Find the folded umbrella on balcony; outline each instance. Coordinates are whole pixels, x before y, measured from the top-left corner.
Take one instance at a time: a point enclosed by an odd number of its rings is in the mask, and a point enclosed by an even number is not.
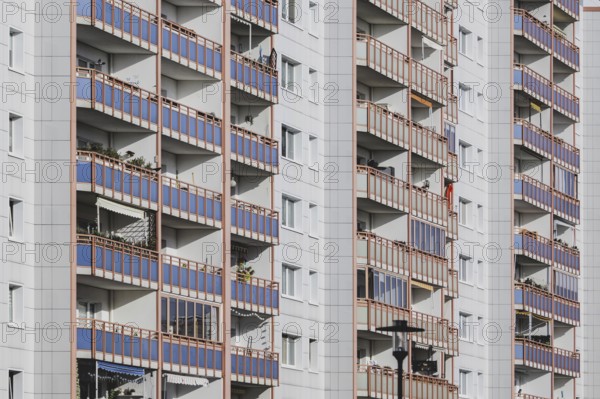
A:
[[[185,376],[181,375],[165,373],[162,375],[166,378],[166,382],[174,384],[183,385],[202,387],[209,385],[209,380],[205,378]]]

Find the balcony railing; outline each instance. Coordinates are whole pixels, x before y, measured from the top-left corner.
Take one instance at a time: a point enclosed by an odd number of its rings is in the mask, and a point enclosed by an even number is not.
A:
[[[274,33],[278,33],[278,0],[231,0],[232,10],[235,15],[269,30]]]
[[[554,85],[554,109],[560,112],[564,115],[576,122],[579,122],[580,111],[580,107],[579,98],[562,88],[557,85]]]
[[[578,250],[567,246],[556,241],[552,241],[535,233],[523,230],[515,235],[515,250],[523,255],[548,265],[552,265],[552,255],[554,251],[554,266],[559,269],[570,272],[575,274],[579,274],[580,268],[580,254]]]
[[[217,342],[188,337],[169,334],[162,334],[162,348],[163,370],[168,371],[185,374],[189,374],[208,377],[220,377],[222,374],[222,344]]]
[[[453,123],[458,123],[458,97],[453,94],[449,94],[446,105],[444,108],[443,113],[445,119]]]
[[[367,101],[359,100],[357,103],[357,122],[358,130],[367,132],[385,141],[407,150],[409,149],[409,133],[411,129],[411,122],[399,113],[389,111],[386,107]]]
[[[413,90],[441,104],[446,104],[449,93],[448,81],[445,76],[422,64],[413,59],[411,63],[412,65],[412,69],[411,86]],[[421,4],[417,2],[416,4]]]
[[[548,53],[552,50],[552,28],[538,20],[535,17],[525,10],[521,9],[514,9],[514,31],[520,31],[523,36]]]
[[[154,171],[132,165],[126,162],[88,151],[77,151],[77,176],[78,190],[88,190],[97,194],[134,205],[156,210],[158,199],[158,185],[159,175]]]
[[[408,275],[408,258],[410,250],[408,246],[404,243],[387,239],[368,232],[357,232],[356,247],[357,264],[365,264],[398,274]]]
[[[449,64],[453,66],[458,65],[458,50],[457,39],[449,32],[448,38],[448,42],[444,52],[444,61]]]
[[[255,167],[268,172],[276,174],[279,173],[279,160],[278,141],[249,131],[235,125],[231,125],[232,132],[231,135],[231,159],[249,166]]]
[[[547,159],[551,159],[553,153],[555,162],[577,173],[579,172],[580,162],[580,153],[579,149],[565,142],[559,138],[539,128],[526,120],[520,119],[515,119],[514,128],[514,138],[521,141],[522,145]]]
[[[547,212],[551,212],[552,208],[552,188],[542,183],[541,182],[526,175],[516,175],[514,181],[514,193],[516,197]]]
[[[83,20],[95,27],[136,45],[146,49],[155,51],[158,43],[158,17],[155,15],[146,11],[131,3],[121,0],[81,0],[77,2],[77,14],[79,21]]]
[[[458,213],[453,211],[449,211],[448,233],[448,237],[453,240],[457,240],[458,238]]]
[[[158,252],[138,246],[93,235],[77,235],[77,267],[88,269],[91,275],[110,280],[147,288],[156,289],[158,285],[159,267],[159,256]]]
[[[357,392],[359,397],[375,398],[380,399],[397,399],[398,383],[398,377],[397,370],[387,367],[364,365],[357,365]],[[403,393],[408,397],[415,399],[458,399],[458,388],[444,379],[416,374],[403,374]]]
[[[580,9],[580,0],[554,0],[553,2],[555,6],[556,6],[572,17],[575,21],[579,19]]]
[[[567,39],[562,35],[554,30],[553,34],[554,52],[554,56],[564,63],[572,68],[576,71],[579,71],[580,67],[580,51],[579,47]]]
[[[277,70],[268,65],[255,61],[240,54],[232,51],[231,54],[231,84],[239,89],[265,100],[274,103],[278,103],[278,74]]]
[[[214,42],[199,35],[195,31],[162,18],[162,56],[190,68],[210,76],[219,77],[222,70],[222,46]]]
[[[453,182],[459,182],[459,170],[458,159],[457,154],[449,152],[448,155],[448,163],[444,170],[444,178]]]
[[[279,362],[278,353],[262,350],[232,346],[231,351],[232,372],[231,377],[232,381],[256,385],[271,386],[279,386]]]
[[[412,13],[412,25],[418,30],[435,41],[443,45],[447,43],[448,36],[447,31],[447,19],[443,14],[431,7],[420,1],[416,1],[409,5]]]
[[[76,94],[78,106],[87,107],[132,124],[155,131],[157,130],[158,116],[158,95],[95,70],[84,68],[77,68]]]
[[[379,333],[376,328],[392,325],[394,320],[409,320],[410,310],[389,305],[369,299],[359,298],[357,301],[356,317],[358,329]]]
[[[520,393],[516,393],[514,397],[514,399],[550,399],[548,398],[542,397],[533,395]]]
[[[220,153],[221,149],[222,123],[221,119],[164,97],[162,99],[162,126],[163,124],[162,134],[175,139],[195,146],[215,152]]]
[[[576,224],[578,224],[580,219],[580,201],[577,199],[563,193],[558,190],[554,189],[553,192],[554,210],[555,214],[563,218]]]
[[[175,179],[163,176],[162,179],[163,201],[162,212],[166,214],[183,219],[215,227],[220,227],[222,219],[222,198],[220,194],[211,190],[206,189]]]
[[[444,287],[447,286],[447,279],[448,261],[446,258],[439,256],[417,249],[412,248],[410,253],[411,255],[411,272],[413,279],[424,281],[435,285]]]
[[[379,73],[405,86],[408,86],[409,80],[409,76],[410,58],[389,46],[370,36],[365,34],[357,33],[356,54],[357,63],[366,66]]]
[[[222,278],[221,269],[210,265],[176,257],[162,253],[161,260],[163,281],[162,282],[162,291],[192,298],[217,302],[221,302],[222,290]]]
[[[93,319],[77,319],[77,357],[87,358],[121,364],[147,368],[158,368],[159,340],[159,334],[155,331],[140,328],[130,325],[125,325]]]
[[[446,295],[454,298],[458,298],[458,291],[459,287],[458,276],[458,271],[454,270],[449,270],[448,285]]]
[[[231,214],[231,233],[248,238],[275,245],[279,245],[279,213],[274,210],[245,202],[237,199],[232,199]]]
[[[552,318],[553,308],[553,302],[551,293],[536,287],[527,284],[517,283],[516,282],[514,290],[514,302],[516,307],[523,310],[548,318]]]
[[[269,315],[279,315],[279,283],[274,281],[255,277],[248,277],[244,275],[234,273],[232,276],[231,285],[232,295],[231,306],[237,308]]]
[[[363,197],[395,209],[406,212],[408,211],[410,188],[409,184],[369,166],[357,165],[357,192],[359,197]]]
[[[554,319],[559,321],[563,323],[575,326],[579,326],[581,318],[580,306],[579,302],[574,301],[564,298],[558,296],[554,296]]]
[[[526,366],[546,371],[552,371],[554,366],[554,372],[574,377],[578,377],[580,373],[580,359],[579,354],[559,348],[554,348],[548,345],[542,344],[526,339],[517,338],[515,341],[515,360]]]
[[[447,199],[426,189],[413,186],[411,191],[412,195],[412,214],[419,218],[432,222],[445,227],[448,225],[448,206]]]
[[[448,141],[446,137],[429,128],[423,126],[416,122],[412,122],[411,125],[413,152],[423,157],[444,166],[448,163]]]

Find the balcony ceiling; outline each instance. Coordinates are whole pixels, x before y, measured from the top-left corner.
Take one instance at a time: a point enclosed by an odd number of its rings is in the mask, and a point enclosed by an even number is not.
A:
[[[367,198],[358,198],[358,209],[371,213],[386,214],[400,214],[405,213],[394,208],[387,206],[375,201],[371,200]]]
[[[357,68],[357,79],[359,82],[371,87],[396,88],[400,89],[406,86],[396,81],[385,76],[366,66],[362,66],[358,65]]]
[[[100,29],[87,25],[77,25],[77,40],[108,53],[119,54],[143,54],[152,55],[153,53],[134,44],[103,31]]]
[[[379,150],[395,151],[402,152],[406,151],[406,150],[398,146],[371,134],[367,132],[358,131],[357,137],[358,145],[372,151]]]
[[[162,149],[171,153],[181,155],[212,155],[217,156],[218,154],[208,150],[189,144],[185,143],[173,138],[163,135],[162,138]]]
[[[154,133],[149,130],[125,121],[113,117],[104,113],[90,109],[82,108],[77,108],[77,117],[78,121],[105,131],[117,133]]]
[[[162,57],[162,69],[161,74],[173,79],[180,81],[190,80],[191,81],[216,81],[216,79],[210,76],[181,64],[164,57]]]
[[[369,2],[369,0],[358,0],[357,5],[357,15],[362,19],[371,24],[389,24],[398,25],[405,23],[391,14]]]
[[[156,291],[148,288],[139,287],[134,285],[117,282],[102,278],[89,275],[84,275],[78,274],[77,279],[78,286],[77,289],[78,292],[86,292],[85,286],[88,286],[107,290],[120,291]]]
[[[542,48],[532,42],[528,39],[520,35],[515,35],[514,39],[515,41],[514,47],[519,54],[528,55],[540,55],[547,56],[548,52]]]

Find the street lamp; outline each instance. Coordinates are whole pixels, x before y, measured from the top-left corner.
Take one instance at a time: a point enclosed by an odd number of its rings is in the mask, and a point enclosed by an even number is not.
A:
[[[398,399],[403,399],[403,385],[402,381],[403,367],[403,362],[408,354],[408,340],[407,333],[422,332],[426,330],[416,327],[409,326],[407,320],[394,320],[393,326],[379,327],[375,329],[379,331],[393,332],[393,355],[398,363]]]

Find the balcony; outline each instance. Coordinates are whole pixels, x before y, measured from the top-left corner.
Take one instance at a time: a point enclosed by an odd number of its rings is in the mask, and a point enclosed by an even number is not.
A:
[[[552,28],[538,20],[535,17],[525,10],[521,9],[514,9],[514,30],[515,35],[519,35],[528,40],[544,52],[549,53],[552,51],[552,47],[553,35]]]
[[[130,124],[156,132],[158,128],[158,95],[95,70],[84,68],[76,68],[76,92],[77,104],[78,108],[86,108],[102,113],[125,123],[119,125],[111,121],[109,126],[104,122],[98,122],[96,126],[106,129],[112,129],[116,131],[123,129],[131,131]]]
[[[412,70],[411,83],[411,88],[416,92],[442,105],[446,104],[449,93],[448,81],[445,76],[418,62],[413,59],[411,63]],[[417,2],[416,4],[421,4]]]
[[[279,213],[276,211],[236,199],[232,199],[231,214],[231,233],[243,237],[269,244],[275,245],[279,245]]]
[[[444,119],[454,124],[458,123],[458,96],[449,93],[446,105],[443,110]]]
[[[279,160],[278,141],[252,132],[237,126],[231,125],[232,132],[231,135],[231,159],[242,164],[273,174],[279,174]]]
[[[102,196],[137,206],[154,210],[158,210],[158,185],[159,175],[154,171],[129,164],[129,163],[92,152],[84,151],[77,151],[77,162],[76,166],[78,190],[92,192]]]
[[[554,252],[554,267],[575,274],[579,274],[580,270],[580,255],[578,250],[555,241],[554,242],[533,232],[523,230],[515,235],[515,253],[544,264],[552,265],[552,256]]]
[[[447,19],[443,14],[431,7],[420,1],[416,1],[409,5],[412,15],[412,26],[433,40],[443,45],[446,45],[448,37],[448,26]]]
[[[580,112],[580,107],[579,98],[572,94],[568,91],[562,88],[555,84],[554,89],[554,109],[573,121],[577,123],[579,122]],[[575,88],[572,89],[574,92]]]
[[[357,33],[356,52],[356,56],[357,64],[368,69],[362,77],[366,84],[379,87],[388,85],[390,84],[381,80],[380,75],[382,75],[404,87],[408,87],[409,81],[409,76],[410,58],[389,46],[368,35]]]
[[[448,163],[444,170],[444,177],[447,181],[454,182],[459,182],[459,170],[458,159],[457,154],[449,152],[448,155]]]
[[[158,252],[142,247],[93,235],[77,235],[77,260],[78,274],[89,275],[113,281],[145,288],[158,289],[159,259]]]
[[[581,318],[580,303],[561,297],[554,295],[554,319],[568,325],[576,326],[580,325]]]
[[[162,274],[163,278],[162,283],[162,291],[187,297],[197,299],[215,302],[221,302],[222,298],[222,278],[221,269],[210,265],[176,257],[165,254],[161,255]]]
[[[449,215],[448,230],[447,229],[448,234],[447,237],[452,240],[457,240],[458,238],[458,213],[453,211],[449,211]]]
[[[526,175],[516,175],[514,181],[514,192],[515,200],[519,203],[514,207],[521,211],[538,212],[538,209],[547,212],[552,212],[552,188]]]
[[[397,370],[387,367],[363,365],[358,364],[356,374],[357,396],[362,398],[385,399],[397,399],[398,381],[398,377]],[[447,380],[439,378],[416,374],[404,374],[403,379],[403,391],[407,397],[414,399],[458,399],[458,390],[456,386],[450,384]]]
[[[519,310],[523,310],[547,318],[552,318],[553,310],[552,306],[553,302],[551,293],[542,289],[538,288],[528,284],[515,283],[514,288],[514,299],[515,307]]]
[[[252,23],[268,30],[274,33],[278,33],[278,0],[230,0],[233,14]]]
[[[120,39],[124,40],[137,46],[150,51],[156,52],[158,44],[158,24],[159,20],[157,16],[144,10],[133,4],[120,0],[81,0],[77,2],[77,23],[83,25],[90,25]]]
[[[163,97],[162,100],[162,123],[163,127],[162,132],[163,136],[169,137],[181,142],[203,149],[217,153],[221,153],[222,120],[216,117],[174,101]]]
[[[446,137],[437,133],[433,130],[422,125],[416,122],[411,122],[412,142],[412,149],[414,153],[437,164],[444,166],[448,163],[448,142]]]
[[[232,346],[231,351],[232,372],[231,377],[232,382],[236,382],[264,386],[279,386],[279,364],[278,353],[268,351]]]
[[[387,271],[398,274],[404,275],[408,275],[408,258],[410,250],[408,246],[404,243],[387,239],[368,232],[358,232],[356,239],[356,264],[363,264],[372,266]]]
[[[217,342],[182,336],[178,336],[170,334],[162,334],[162,350],[163,370],[177,373],[194,375],[206,377],[222,377],[222,344]]]
[[[234,273],[232,276],[231,285],[232,295],[231,306],[235,308],[242,309],[252,312],[270,315],[279,315],[279,283],[274,281],[255,277],[250,277]]]
[[[358,165],[356,178],[357,180],[357,196],[362,199],[369,200],[377,204],[363,204],[368,211],[375,211],[373,210],[385,211],[385,206],[403,212],[408,212],[410,187],[408,183],[402,181],[390,175],[368,166]]]
[[[553,52],[554,57],[575,71],[580,71],[580,48],[570,41],[561,34],[555,30],[553,34],[554,54]]]
[[[162,195],[163,199],[162,210],[163,214],[212,227],[220,228],[222,219],[222,199],[220,194],[211,190],[206,189],[175,179],[163,176],[162,179]]]
[[[444,61],[448,64],[452,66],[458,66],[458,50],[457,39],[450,32],[448,36],[448,42],[445,49],[444,54]]]
[[[579,20],[580,6],[580,0],[553,0],[553,4],[567,15],[571,17],[574,21]]]
[[[448,268],[448,261],[446,258],[432,254],[431,253],[416,249],[411,249],[411,272],[413,279],[423,281],[438,286],[443,287],[447,286],[447,280],[448,276],[447,272]]]
[[[526,339],[517,338],[515,341],[515,363],[529,367],[549,372],[553,370],[556,373],[577,378],[580,374],[580,359],[579,354],[559,348],[554,348],[548,345],[542,344]]]
[[[155,331],[139,328],[129,325],[125,325],[93,319],[77,319],[77,358],[86,358],[120,364],[140,367],[158,369],[159,344],[159,334]]]
[[[453,298],[457,298],[459,297],[458,292],[459,286],[458,275],[458,271],[454,270],[448,270],[449,275],[448,280],[448,286],[445,292],[445,295]]]
[[[222,46],[214,42],[199,35],[194,31],[170,21],[162,19],[162,56],[172,61],[191,69],[215,78],[220,79],[222,68]]]
[[[579,224],[580,218],[580,201],[577,199],[563,193],[558,190],[554,189],[553,191],[554,211],[555,214],[565,220],[575,224]]]
[[[278,103],[278,74],[277,70],[266,64],[251,59],[232,51],[231,54],[231,82],[232,86],[254,96],[274,104]]]
[[[533,124],[523,119],[515,119],[514,128],[514,134],[515,144],[523,146],[533,152],[549,160],[554,156],[554,161],[558,164],[576,173],[579,173],[580,163],[580,153],[579,149],[565,142],[559,138],[539,128]]]
[[[390,111],[385,107],[368,101],[358,100],[356,113],[357,123],[357,130],[360,132],[365,132],[385,142],[409,151],[409,133],[411,130],[411,122],[399,113]]]

